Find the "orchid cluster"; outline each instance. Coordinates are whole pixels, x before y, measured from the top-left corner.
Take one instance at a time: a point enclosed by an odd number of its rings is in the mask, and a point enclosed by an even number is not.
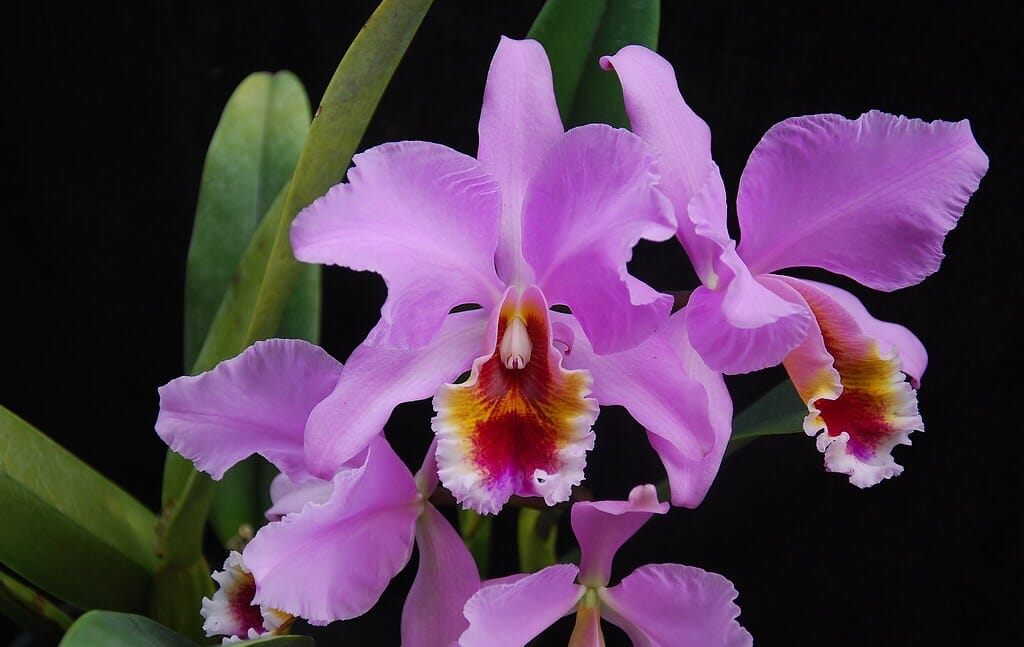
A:
[[[538,41],[501,39],[486,81],[476,158],[435,143],[408,141],[379,145],[355,156],[348,177],[299,213],[289,233],[298,260],[381,274],[389,290],[378,323],[343,365],[314,344],[269,338],[200,375],[180,377],[161,388],[157,433],[170,447],[215,479],[253,453],[277,466],[266,524],[213,575],[220,589],[201,606],[207,634],[231,642],[286,632],[296,617],[318,626],[367,613],[417,550],[419,564],[401,616],[403,645],[524,645],[561,617],[576,613],[571,646],[603,646],[601,618],[621,627],[636,645],[751,645],[752,637],[737,621],[736,591],[725,577],[690,566],[651,563],[612,583],[612,556],[652,515],[701,504],[719,468],[732,431],[733,405],[723,377],[782,365],[807,408],[803,431],[815,438],[827,470],[847,475],[853,485],[866,488],[901,473],[890,452],[923,427],[915,395],[928,359],[923,345],[907,328],[873,318],[854,295],[834,286],[779,273],[788,268],[817,267],[885,292],[916,284],[939,268],[942,244],[988,167],[968,123],[928,122],[872,111],[853,120],[831,114],[791,118],[770,128],[750,155],[735,197],[740,243],[728,233],[726,188],[712,156],[710,128],[683,101],[672,66],[652,50],[633,44],[599,61],[620,83],[631,130],[593,123],[565,130],[556,103],[548,58]],[[443,494],[467,510],[488,516],[521,499],[542,506],[568,506],[581,560],[483,581],[469,549],[437,505]],[[654,485],[638,484],[624,501],[578,501],[600,406],[622,405],[640,425],[668,475],[669,501],[659,501]],[[681,303],[631,275],[627,266],[640,239],[681,244],[701,284]],[[431,397],[433,443],[414,474],[382,433],[396,405]],[[427,421],[402,433],[429,434]]]

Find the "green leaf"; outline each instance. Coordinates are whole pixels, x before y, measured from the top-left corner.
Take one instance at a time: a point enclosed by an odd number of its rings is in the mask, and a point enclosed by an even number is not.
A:
[[[142,610],[148,597],[151,576],[156,566],[154,539],[155,515],[129,494],[13,413],[0,406],[0,506],[5,520],[0,525],[0,561],[23,578],[54,597],[85,609],[97,607],[124,610]]]
[[[252,235],[276,196],[287,184],[298,160],[311,120],[309,101],[301,82],[292,73],[284,71],[273,74],[262,72],[251,74],[240,83],[227,102],[208,148],[201,179],[198,200],[186,265],[185,320],[185,366],[192,366],[222,298]]]
[[[196,647],[196,643],[143,616],[129,613],[96,610],[84,614],[73,624],[59,644],[60,647]]]
[[[549,508],[541,510],[526,507],[518,509],[517,538],[520,568],[522,573],[533,573],[553,564],[557,563],[556,547],[558,524],[558,520],[561,514],[561,508]]]
[[[189,564],[167,563],[159,565],[154,581],[149,616],[158,622],[201,644],[209,643],[202,628],[203,620],[200,613],[202,597],[213,597],[214,590],[210,567],[204,557],[200,556]]]
[[[458,514],[460,535],[475,560],[481,578],[487,578],[490,571],[492,530],[494,515],[481,515],[470,509],[459,508]]]
[[[639,44],[656,51],[660,19],[660,0],[547,0],[527,35],[543,43],[551,62],[557,103],[566,128],[588,123],[605,123],[618,127],[629,127],[619,83],[615,74],[602,71],[598,62],[601,56],[613,54],[627,44]]]
[[[808,411],[791,382],[788,378],[771,389],[734,418],[732,435],[729,444],[744,442],[761,436],[803,433],[803,421]]]
[[[8,617],[33,634],[33,639],[41,644],[55,644],[72,623],[72,619],[52,601],[42,594],[0,569],[0,613]]]

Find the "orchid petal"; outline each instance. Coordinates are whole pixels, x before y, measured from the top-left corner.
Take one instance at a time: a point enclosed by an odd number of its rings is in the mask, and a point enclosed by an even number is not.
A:
[[[254,344],[234,358],[222,362],[211,370],[196,376],[179,377],[160,388],[160,409],[155,427],[158,435],[175,451],[193,461],[197,468],[218,479],[234,464],[254,453],[260,454],[296,481],[307,476],[302,449],[306,420],[314,406],[330,393],[342,373],[342,365],[320,348],[300,340],[271,339]]]
[[[656,564],[642,566],[622,580],[617,586],[599,591],[599,595],[604,603],[603,614],[606,619],[626,631],[635,647],[675,647],[681,645],[740,647],[752,645],[752,637],[736,620],[740,612],[734,602],[737,592],[731,582],[720,575],[693,567],[675,564]]]
[[[450,647],[469,626],[462,612],[465,603],[480,587],[480,580],[474,560],[459,535],[434,506],[427,503],[416,526],[416,543],[419,556],[418,570],[403,607],[401,623],[402,647]]]
[[[369,344],[404,349],[423,347],[432,339],[453,306],[469,303],[491,303],[500,296],[501,284],[494,272],[493,257],[498,235],[500,200],[497,182],[473,158],[437,144],[410,141],[381,145],[353,157],[355,167],[348,172],[349,182],[338,184],[300,213],[292,224],[291,239],[296,257],[301,261],[333,264],[381,273],[389,289],[381,313],[383,322],[368,339]]]
[[[663,514],[669,510],[669,503],[659,503],[654,485],[641,485],[633,488],[627,501],[576,502],[571,509],[571,524],[581,549],[580,574],[580,583],[590,588],[605,587],[610,580],[613,557],[620,547],[654,514]]]
[[[721,374],[709,369],[691,345],[686,330],[685,309],[672,316],[664,327],[639,346],[624,352],[607,355],[595,355],[582,334],[577,334],[573,347],[565,356],[565,365],[572,368],[586,368],[594,376],[593,395],[602,405],[622,405],[648,432],[648,438],[664,463],[670,481],[673,505],[695,507],[702,501],[719,468],[731,431],[732,402]],[[557,314],[558,320],[568,327],[579,329],[571,316]]]
[[[703,281],[702,268],[709,268],[719,246],[728,239],[725,216],[725,192],[708,194],[718,173],[712,161],[710,128],[689,107],[682,98],[672,66],[658,54],[644,47],[632,45],[623,48],[613,56],[601,57],[600,64],[606,70],[614,70],[621,83],[632,130],[660,152],[661,188],[673,203],[678,220],[678,237]],[[690,204],[703,192],[703,201],[712,200],[715,208],[709,211],[707,205],[700,201]]]
[[[860,328],[856,319],[826,293],[807,281],[776,275],[766,285],[783,286],[798,294],[815,316],[815,322],[804,343],[792,352],[783,363],[798,392],[807,404],[809,412],[803,427],[809,435],[817,435],[817,446],[824,454],[828,471],[849,474],[851,483],[859,487],[868,487],[901,473],[903,468],[894,462],[891,452],[896,444],[910,445],[909,433],[924,429],[918,409],[915,391],[905,379],[897,349],[891,347],[889,353],[882,353],[879,343]]]
[[[469,622],[469,628],[460,638],[459,645],[463,647],[492,647],[499,636],[503,645],[524,645],[560,618],[571,612],[585,591],[584,587],[574,582],[579,569],[570,563],[551,566],[512,582],[486,585],[470,598],[463,611]]]
[[[333,482],[313,477],[299,483],[294,482],[283,473],[275,476],[270,485],[270,496],[272,505],[264,514],[269,521],[276,521],[288,514],[299,511],[309,502],[321,504],[329,500],[333,491]]]
[[[953,228],[988,167],[988,159],[975,141],[968,122],[928,122],[871,111],[854,120],[831,114],[792,118],[771,127],[751,154],[739,184],[737,208],[742,235],[739,251],[755,275],[797,265],[817,267],[848,276],[867,286],[888,291],[916,284],[939,268],[945,234]]]
[[[598,354],[625,350],[639,343],[665,321],[671,309],[672,298],[628,278],[626,266],[639,239],[662,241],[675,234],[675,220],[668,200],[655,188],[657,177],[654,160],[647,146],[632,133],[597,123],[570,130],[549,152],[528,189],[524,202],[523,251],[550,303],[569,305]]]
[[[686,307],[687,315],[686,319],[689,337],[705,362],[713,369],[730,374],[744,373],[777,365],[805,336],[811,317],[806,309],[783,299],[764,287],[750,273],[730,242],[714,265],[717,279],[717,290],[702,285],[691,294]]]
[[[334,490],[330,499],[323,504],[309,503],[301,510],[263,527],[246,547],[243,556],[257,583],[255,602],[286,611],[318,625],[359,616],[373,606],[391,579],[403,568],[410,558],[416,521],[423,507],[410,471],[380,435],[370,446],[362,467],[340,471],[333,479]]]
[[[846,291],[832,285],[804,280],[809,284],[824,292],[841,306],[844,311],[856,320],[857,324],[866,336],[874,338],[879,344],[880,354],[887,355],[894,351],[898,352],[902,366],[902,371],[910,377],[912,386],[916,389],[920,387],[920,381],[927,366],[928,356],[923,343],[910,331],[901,325],[876,319],[869,313],[857,297]]]
[[[305,441],[305,453],[311,474],[330,479],[340,466],[357,454],[380,432],[397,404],[431,397],[446,382],[452,381],[467,369],[484,348],[487,312],[482,309],[451,314],[438,334],[427,348],[416,350],[383,349],[364,344],[358,347],[349,358],[348,367],[334,390],[310,413]]]
[[[499,277],[506,283],[533,281],[522,258],[522,205],[527,186],[548,150],[564,133],[555,98],[550,65],[543,47],[535,40],[514,40],[503,36],[493,57],[487,79],[479,124],[478,160],[499,181],[501,188],[501,231],[494,261]]]

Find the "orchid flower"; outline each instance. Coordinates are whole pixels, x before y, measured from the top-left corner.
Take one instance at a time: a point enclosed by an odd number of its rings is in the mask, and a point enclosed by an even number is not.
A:
[[[698,505],[718,468],[730,431],[731,402],[720,375],[710,372],[690,349],[679,320],[669,322],[672,299],[626,273],[633,246],[642,238],[657,241],[673,236],[677,225],[669,202],[655,187],[658,175],[654,158],[641,139],[629,131],[593,124],[564,132],[555,101],[549,64],[539,42],[502,39],[491,63],[479,125],[479,151],[476,159],[437,144],[411,141],[381,145],[355,156],[347,178],[296,216],[290,237],[297,259],[379,272],[389,288],[380,321],[350,357],[335,390],[314,408],[307,427],[306,458],[314,474],[325,477],[365,448],[399,403],[433,397],[439,478],[462,505],[482,513],[496,513],[512,495],[543,497],[549,505],[568,499],[583,475],[599,404],[622,404],[645,426],[669,473],[677,505]]]
[[[645,48],[630,45],[600,63],[619,74],[633,130],[661,152],[662,188],[673,201],[679,224],[677,235],[703,282],[688,299],[686,324],[690,341],[711,368],[734,374],[782,363],[808,409],[803,429],[816,439],[828,470],[849,475],[851,484],[868,487],[903,471],[890,454],[895,444],[910,444],[909,433],[924,430],[915,395],[928,360],[924,346],[907,328],[873,318],[855,296],[837,287],[774,273],[787,267],[810,266],[842,274],[870,288],[887,291],[914,285],[938,269],[945,235],[954,227],[988,167],[988,159],[974,139],[968,122],[924,121],[872,111],[852,121],[834,113],[791,118],[771,127],[754,149],[740,178],[736,207],[742,238],[737,249],[726,228],[726,194],[720,173],[712,160],[708,127],[682,100],[671,64]]]
[[[411,647],[448,646],[466,626],[460,608],[480,584],[474,561],[455,530],[427,499],[438,485],[433,447],[415,478],[380,433],[365,448],[326,480],[313,476],[304,461],[303,447],[307,417],[316,403],[330,393],[343,371],[341,365],[320,348],[302,341],[276,339],[257,343],[202,375],[179,377],[160,388],[160,410],[155,430],[170,447],[218,480],[233,464],[256,452],[282,470],[271,487],[272,503],[267,523],[243,549],[239,560],[228,559],[223,574],[214,576],[226,591],[205,604],[208,631],[245,630],[228,636],[247,638],[249,628],[264,633],[255,621],[261,610],[301,617],[316,625],[357,617],[372,608],[392,578],[410,561],[414,540],[419,552],[418,571],[402,613],[402,643]],[[251,573],[249,620],[241,627],[223,614],[239,608],[233,580],[245,582],[245,573]]]
[[[599,621],[603,617],[624,630],[636,647],[673,647],[688,645],[735,647],[752,644],[751,636],[736,620],[740,610],[733,602],[738,592],[723,576],[679,564],[650,564],[639,568],[609,588],[613,555],[652,515],[666,513],[669,503],[659,503],[654,485],[644,485],[633,488],[627,501],[577,502],[571,509],[571,525],[581,547],[580,567],[567,563],[551,566],[529,575],[517,575],[487,582],[467,601],[464,613],[470,624],[459,640],[461,647],[521,647],[560,618],[576,610],[576,625],[569,643],[570,647],[597,647],[605,644]]]

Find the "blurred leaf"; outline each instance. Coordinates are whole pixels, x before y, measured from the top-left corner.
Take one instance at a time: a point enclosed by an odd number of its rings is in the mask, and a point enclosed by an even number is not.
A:
[[[492,530],[494,515],[481,515],[472,510],[459,507],[458,511],[459,527],[460,534],[465,544],[474,558],[481,578],[486,579],[490,571]]]
[[[159,566],[154,581],[149,614],[156,621],[179,632],[190,639],[202,644],[209,643],[202,628],[203,619],[200,613],[202,598],[214,596],[214,586],[209,565],[204,557],[200,556],[190,563],[164,563]]]
[[[732,435],[730,439],[730,445],[762,436],[803,433],[803,419],[809,411],[797,393],[791,381],[787,379],[771,389],[734,418]]]
[[[0,505],[4,518],[0,526],[0,562],[34,585],[53,596],[84,609],[96,607],[130,610],[143,610],[149,592],[151,576],[156,566],[154,539],[155,515],[132,496],[17,416],[0,405]]]
[[[524,573],[532,573],[559,562],[555,551],[557,539],[558,521],[561,514],[561,508],[549,508],[541,510],[523,507],[518,510],[517,540],[518,544],[520,571]]]
[[[100,610],[87,612],[70,627],[58,647],[196,647],[196,643],[141,615]]]
[[[656,51],[660,19],[660,0],[547,0],[527,35],[543,43],[551,62],[557,103],[566,128],[588,123],[605,123],[618,127],[629,127],[620,86],[615,75],[600,69],[599,60],[601,56],[614,54],[626,44],[639,44]]]
[[[0,612],[33,634],[33,640],[41,646],[45,644],[55,644],[72,623],[72,619],[52,601],[42,594],[0,569]]]

